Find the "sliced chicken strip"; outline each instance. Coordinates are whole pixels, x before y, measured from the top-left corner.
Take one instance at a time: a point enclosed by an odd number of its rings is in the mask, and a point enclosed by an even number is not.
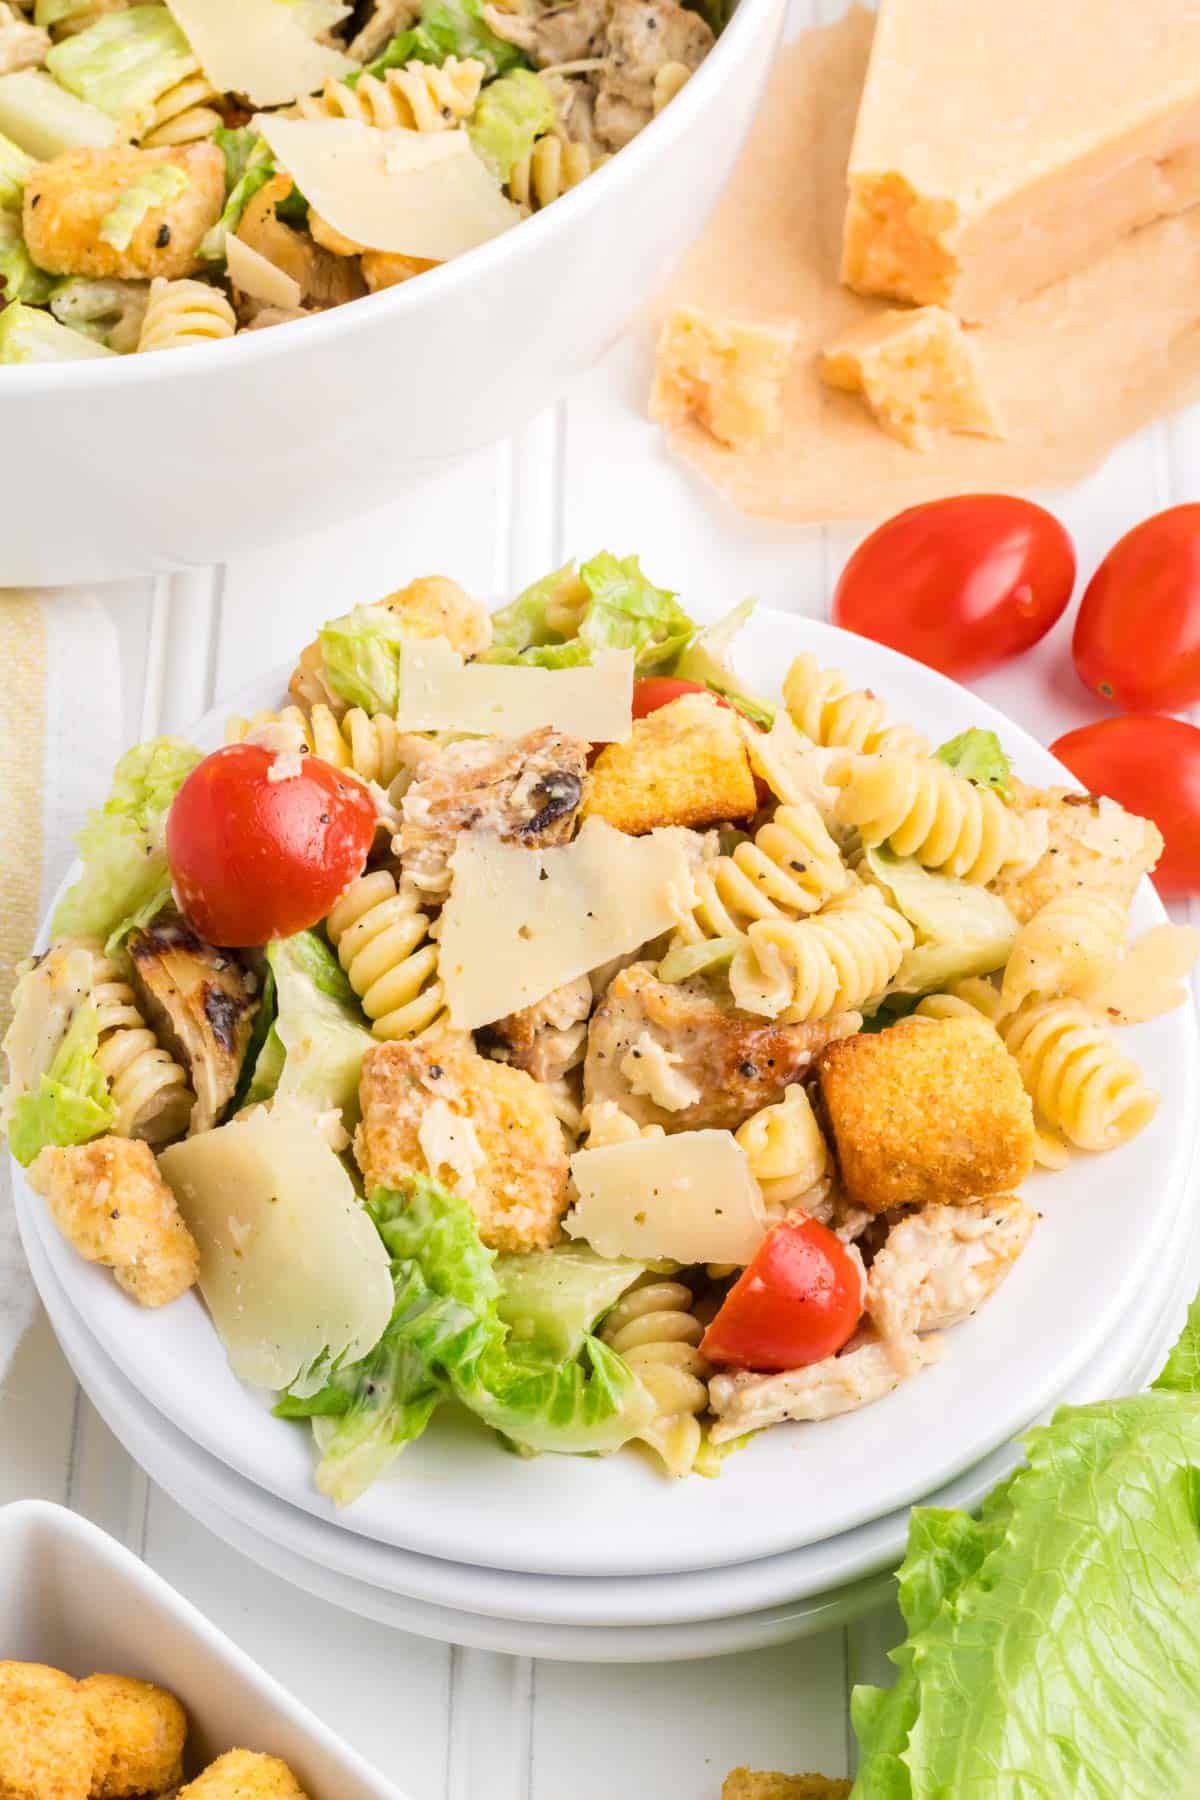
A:
[[[710,1382],[710,1406],[717,1417],[709,1435],[715,1445],[757,1429],[784,1421],[820,1421],[860,1409],[893,1393],[903,1379],[940,1360],[942,1345],[937,1337],[901,1340],[861,1342],[859,1346],[805,1368],[773,1374],[740,1373],[715,1375]]]
[[[949,1328],[970,1316],[998,1288],[1024,1248],[1036,1222],[1036,1214],[1014,1196],[1004,1196],[963,1206],[929,1205],[897,1222],[872,1263],[867,1288],[867,1311],[880,1335],[888,1339]]]
[[[134,982],[144,1011],[158,1036],[189,1071],[196,1098],[188,1128],[191,1134],[211,1129],[234,1094],[251,1033],[258,1002],[253,976],[231,952],[220,950],[203,941],[183,920],[170,919],[131,934],[127,946],[134,967]]]

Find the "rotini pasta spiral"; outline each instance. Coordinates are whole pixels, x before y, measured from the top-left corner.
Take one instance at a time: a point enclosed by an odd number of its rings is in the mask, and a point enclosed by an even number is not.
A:
[[[677,941],[693,943],[742,935],[754,921],[764,919],[793,919],[817,912],[832,899],[844,892],[851,878],[830,835],[812,803],[781,806],[750,840],[740,843],[731,853],[701,865],[694,875],[698,901],[690,920],[680,929]]]
[[[804,1087],[796,1083],[786,1088],[783,1100],[761,1109],[741,1125],[734,1136],[746,1155],[751,1171],[759,1185],[768,1211],[777,1214],[797,1205],[820,1204],[829,1191],[830,1161],[828,1149]]]
[[[822,669],[809,652],[796,656],[783,680],[783,699],[789,715],[796,728],[817,745],[863,753],[901,751],[917,756],[928,754],[928,741],[916,730],[904,724],[889,724],[886,706],[868,690],[852,689],[843,673],[835,669]]]
[[[389,872],[380,870],[359,877],[329,914],[326,924],[328,936],[378,1038],[391,1040],[414,1037],[447,1020],[443,986],[438,974],[438,949],[429,939],[429,920],[409,883],[398,884]]]
[[[177,145],[209,139],[223,122],[221,113],[207,103],[220,97],[218,92],[198,68],[196,72],[183,78],[156,101],[139,139],[142,147]]]
[[[1148,1124],[1157,1110],[1158,1096],[1146,1085],[1136,1065],[1122,1054],[1110,1032],[1077,1000],[1028,1001],[1001,1023],[1001,1037],[1019,1065],[1025,1086],[1041,1119],[1079,1148],[1095,1151],[1111,1149],[1129,1140]]]
[[[743,1010],[791,1022],[822,1018],[832,1013],[856,1010],[883,995],[915,940],[911,926],[876,889],[863,886],[812,918],[795,921],[767,919],[754,921],[731,962],[729,981],[734,1000]]]
[[[1127,908],[1105,894],[1077,888],[1052,898],[1020,929],[1004,972],[1002,991],[1005,1004],[1012,1010],[1031,994],[1046,998],[1085,993],[1099,984],[1117,965],[1125,947],[1128,924]]]
[[[185,1130],[194,1099],[185,1071],[159,1043],[141,1015],[131,986],[110,958],[96,954],[91,997],[97,1011],[99,1038],[96,1062],[107,1081],[116,1111],[114,1129],[118,1135],[143,1139],[152,1144],[162,1143]]]
[[[645,1138],[663,1137],[666,1130],[659,1124],[640,1125],[613,1101],[592,1101],[582,1109],[581,1122],[585,1145],[589,1149],[601,1148]]]
[[[262,711],[249,716],[233,715],[225,724],[225,742],[243,742],[250,733],[274,724],[290,724],[300,729],[309,748],[323,760],[389,790],[400,775],[412,775],[425,741],[401,731],[394,718],[384,713],[369,715],[360,708],[351,708],[339,720],[327,704],[315,702],[307,715],[298,707],[290,706],[277,711]]]
[[[585,145],[552,132],[538,139],[530,151],[513,166],[508,179],[508,194],[515,204],[540,211],[581,182],[608,158],[596,155]]]
[[[639,1435],[656,1452],[672,1476],[683,1476],[691,1472],[703,1438],[698,1416],[707,1409],[710,1366],[699,1350],[704,1330],[694,1312],[693,1291],[681,1282],[646,1276],[618,1301],[602,1325],[600,1337],[623,1358],[652,1396],[657,1408],[656,1416]]]
[[[169,350],[228,338],[236,333],[236,318],[230,303],[219,290],[205,283],[191,279],[169,280],[158,276],[151,284],[150,295],[137,346],[138,352]]]
[[[1008,1010],[998,987],[986,977],[969,977],[951,985],[946,991],[928,996],[920,1002],[916,1009],[916,1015],[936,1019],[959,1018],[980,1014],[997,1026]]]
[[[1006,866],[1028,860],[1032,852],[1024,817],[1009,809],[994,791],[971,783],[937,760],[893,751],[877,754],[848,757],[829,770],[830,783],[841,789],[837,807],[838,823],[857,830],[863,844],[871,848],[886,843],[898,856],[915,856],[925,867],[986,886]]]
[[[308,119],[328,117],[348,119],[382,129],[401,128],[426,132],[454,128],[473,112],[487,71],[484,63],[474,58],[461,59],[451,56],[440,66],[414,61],[399,69],[388,69],[381,77],[364,72],[353,86],[336,79],[328,81],[320,94],[301,98],[297,103],[297,114]]]

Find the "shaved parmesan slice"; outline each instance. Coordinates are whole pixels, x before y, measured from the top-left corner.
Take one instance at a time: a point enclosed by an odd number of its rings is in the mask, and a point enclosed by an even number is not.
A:
[[[243,293],[268,305],[297,310],[303,301],[302,289],[296,280],[236,235],[227,235],[225,245],[228,274],[233,286]]]
[[[246,1382],[277,1390],[289,1386],[319,1363],[324,1369],[332,1359],[359,1360],[376,1344],[389,1320],[394,1298],[388,1256],[371,1220],[359,1204],[345,1170],[307,1108],[278,1098],[272,1107],[175,1144],[158,1161],[200,1250],[199,1285],[235,1374]]]
[[[355,71],[359,65],[344,54],[314,41],[297,22],[293,9],[268,0],[166,0],[169,8],[214,87],[221,91],[245,95],[256,108],[281,105],[317,91],[330,78],[337,79]]]
[[[700,1130],[579,1151],[571,1157],[571,1170],[578,1192],[578,1202],[563,1224],[569,1237],[586,1240],[601,1256],[649,1260],[668,1258],[683,1264],[715,1262],[745,1266],[753,1257],[768,1230],[764,1202],[743,1150],[727,1130]]]
[[[406,643],[400,665],[397,722],[403,731],[445,730],[472,733],[517,736],[547,725],[595,744],[625,740],[631,733],[634,660],[631,651],[616,650],[599,653],[594,664],[555,670],[535,667],[466,662],[445,638],[435,637]]]
[[[452,889],[441,916],[438,965],[453,1027],[472,1029],[513,1013],[613,958],[624,956],[675,925],[694,909],[690,834],[675,828],[660,829],[640,838],[629,837],[593,816],[569,846],[531,850],[478,831],[462,834],[451,859]]]
[[[381,130],[345,119],[304,120],[257,114],[253,123],[318,214],[344,236],[367,248],[444,262],[489,240],[518,223],[521,216],[476,155],[466,132],[423,133],[401,129]]]

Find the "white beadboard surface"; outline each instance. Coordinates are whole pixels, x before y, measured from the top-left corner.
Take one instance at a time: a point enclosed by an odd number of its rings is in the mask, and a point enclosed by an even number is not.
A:
[[[685,1664],[621,1668],[542,1663],[432,1644],[358,1619],[293,1590],[224,1547],[149,1483],[116,1444],[78,1391],[44,1319],[39,1316],[0,1391],[0,1502],[35,1494],[74,1506],[132,1547],[417,1800],[605,1800],[617,1793],[673,1800],[717,1800],[724,1773],[735,1764],[845,1774],[852,1767],[847,1695],[854,1680],[881,1678],[899,1620],[890,1610],[845,1630],[765,1652]],[[448,573],[479,594],[507,595],[570,554],[638,550],[649,572],[703,610],[723,609],[748,593],[786,609],[823,617],[834,581],[863,527],[771,528],[726,513],[665,457],[641,410],[647,375],[646,349],[631,337],[521,435],[354,524],[245,557],[227,567],[116,587],[106,596],[121,637],[128,737],[177,729],[263,671],[294,656],[321,620],[428,571]],[[1036,496],[1052,505],[1075,535],[1084,580],[1106,548],[1139,517],[1171,503],[1200,497],[1200,415],[1165,422],[1121,447],[1093,477],[1071,492]],[[1069,621],[1032,655],[986,678],[979,690],[1046,740],[1095,714],[1069,663]],[[794,23],[826,22],[840,6],[796,4]]]

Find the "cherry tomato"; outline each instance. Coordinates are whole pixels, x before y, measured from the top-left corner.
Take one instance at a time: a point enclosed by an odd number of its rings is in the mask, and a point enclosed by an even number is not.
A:
[[[1200,728],[1172,718],[1142,714],[1108,718],[1068,733],[1051,746],[1052,751],[1091,792],[1110,796],[1130,810],[1153,820],[1163,835],[1166,850],[1152,879],[1165,896],[1200,892]]]
[[[697,693],[710,695],[722,706],[732,709],[730,702],[702,683],[679,678],[651,676],[635,679],[632,707],[633,719],[640,719],[687,694]]]
[[[702,1352],[715,1364],[766,1371],[791,1369],[814,1363],[838,1352],[853,1334],[863,1311],[863,1283],[857,1266],[835,1234],[811,1218],[797,1214],[773,1227],[751,1262],[734,1285],[703,1339]]]
[[[363,867],[376,829],[376,811],[366,786],[313,755],[304,755],[296,772],[272,779],[284,765],[279,754],[257,744],[234,744],[218,750],[200,762],[183,783],[171,807],[166,826],[167,856],[179,905],[199,934],[222,947],[253,946],[309,928],[323,918]]]
[[[1187,504],[1161,512],[1131,530],[1108,552],[1086,589],[1075,626],[1072,651],[1078,673],[1086,686],[1125,711],[1178,711],[1200,700],[1200,504]]]
[[[833,601],[833,621],[958,678],[976,674],[1029,648],[1044,636],[1065,610],[1075,582],[1075,556],[1072,541],[1060,522],[1042,508],[1012,495],[980,494],[939,500],[910,508],[881,525],[854,552],[841,576]]]

